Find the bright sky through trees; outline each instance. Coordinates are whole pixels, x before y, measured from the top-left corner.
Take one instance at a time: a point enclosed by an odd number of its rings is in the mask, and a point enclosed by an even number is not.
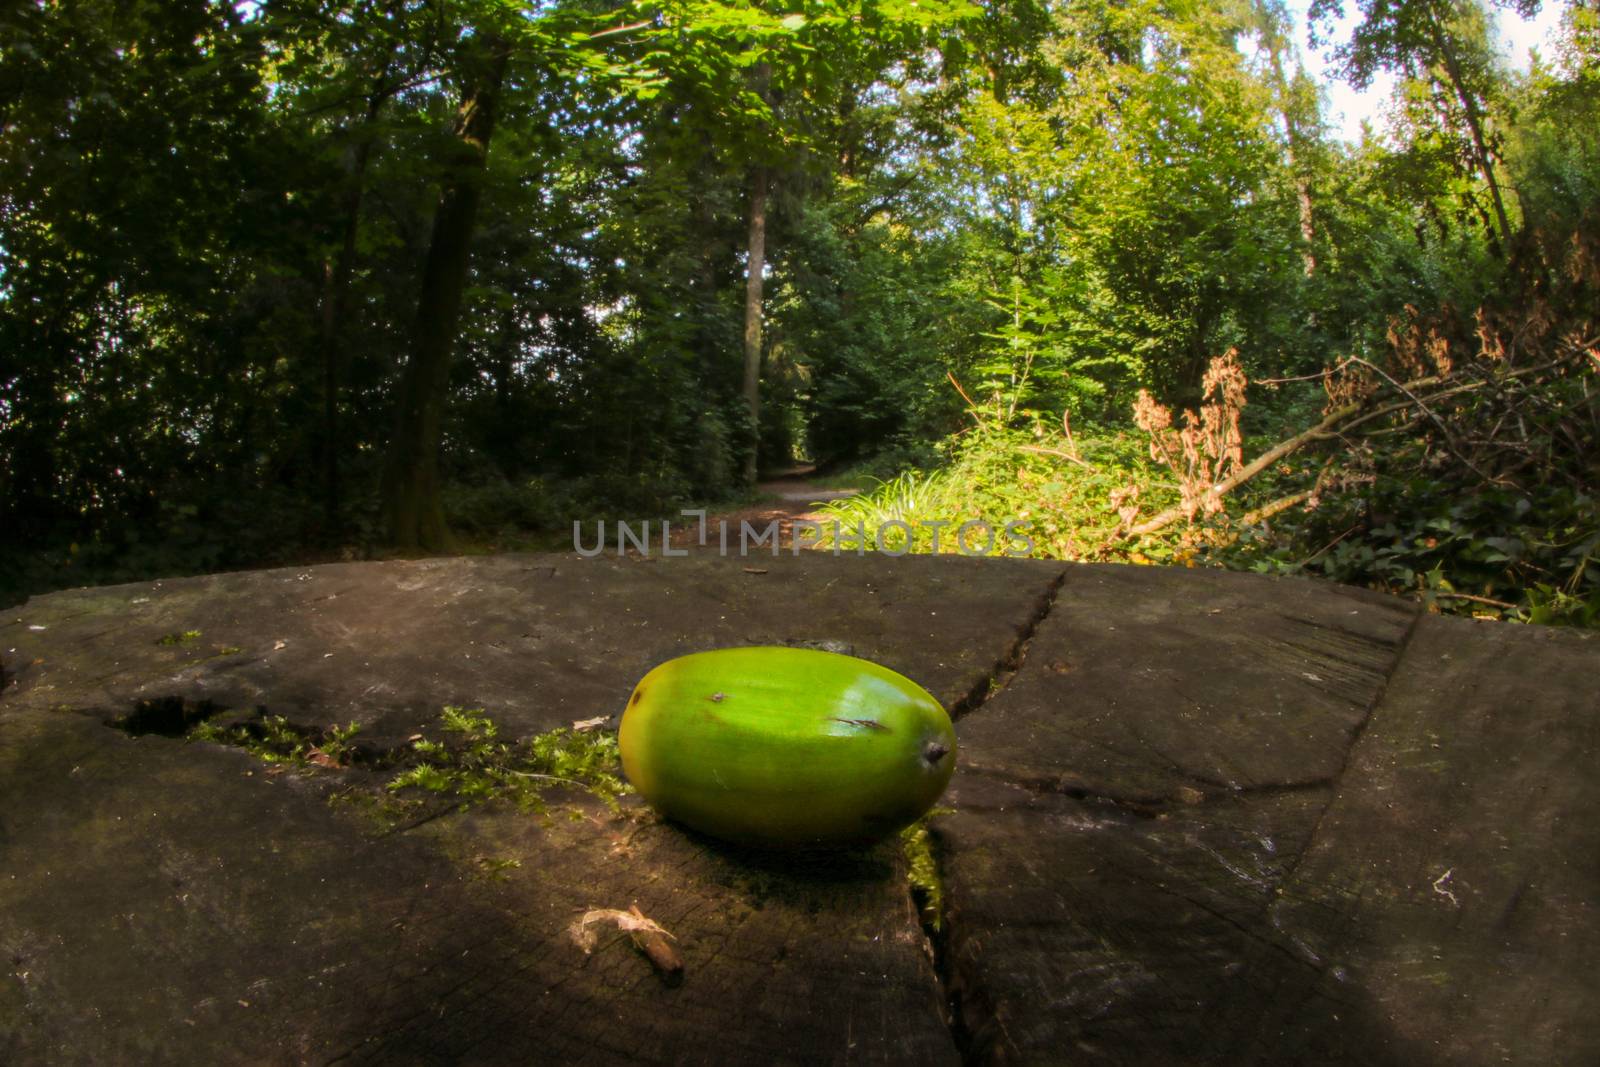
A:
[[[1378,72],[1367,90],[1354,90],[1330,71],[1327,55],[1335,44],[1346,40],[1359,17],[1354,4],[1347,4],[1346,16],[1334,30],[1334,41],[1317,48],[1310,47],[1307,38],[1306,15],[1310,0],[1288,0],[1288,5],[1297,21],[1297,38],[1309,71],[1327,93],[1329,124],[1347,141],[1360,141],[1362,121],[1370,122],[1375,133],[1383,131],[1383,112],[1394,86],[1393,75],[1386,71]],[[1547,0],[1533,19],[1523,19],[1514,11],[1494,9],[1492,13],[1498,20],[1503,54],[1515,70],[1526,71],[1529,65],[1529,50],[1536,47],[1547,60],[1553,55],[1553,45],[1564,6],[1559,0]]]

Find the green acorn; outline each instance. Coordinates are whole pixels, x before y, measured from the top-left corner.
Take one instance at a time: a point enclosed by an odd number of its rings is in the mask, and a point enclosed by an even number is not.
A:
[[[712,836],[753,845],[835,845],[869,841],[899,830],[924,814],[940,797],[955,767],[956,741],[951,721],[936,699],[918,684],[876,663],[845,655],[787,647],[746,647],[691,654],[656,666],[634,688],[620,726],[619,743],[624,771],[638,792],[662,814]]]

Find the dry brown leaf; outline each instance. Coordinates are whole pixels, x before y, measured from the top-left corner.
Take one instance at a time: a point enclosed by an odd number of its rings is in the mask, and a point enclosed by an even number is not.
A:
[[[652,920],[642,914],[636,905],[625,911],[614,909],[591,909],[569,927],[569,934],[586,955],[592,952],[598,940],[598,927],[609,924],[629,934],[635,945],[650,961],[667,981],[680,978],[683,970],[683,962],[670,942],[676,940],[674,936]]]

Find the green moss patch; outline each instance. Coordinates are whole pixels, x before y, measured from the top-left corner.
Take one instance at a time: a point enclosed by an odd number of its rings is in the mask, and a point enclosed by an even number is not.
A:
[[[942,876],[933,840],[927,825],[927,820],[937,815],[952,814],[954,809],[936,807],[921,819],[901,832],[902,847],[907,861],[909,886],[924,928],[937,932],[942,929],[945,902]]]
[[[482,710],[447,706],[440,715],[437,740],[420,737],[412,742],[411,753],[416,762],[387,783],[389,791],[417,790],[442,795],[466,805],[493,798],[509,800],[525,810],[541,807],[541,793],[551,786],[564,785],[585,789],[614,807],[618,796],[630,790],[622,779],[616,733],[561,728],[516,742],[501,740],[496,724]]]
[[[483,709],[446,706],[435,723],[396,748],[357,747],[354,740],[361,727],[356,723],[324,729],[297,725],[280,715],[262,715],[240,721],[209,707],[201,721],[189,720],[186,740],[241,748],[267,764],[334,771],[356,768],[369,772],[363,780],[331,795],[331,802],[356,806],[391,828],[428,815],[493,800],[506,800],[523,810],[543,810],[543,793],[552,787],[565,786],[585,790],[615,809],[618,796],[630,791],[623,779],[615,732],[558,729],[517,741],[503,740],[497,725]]]

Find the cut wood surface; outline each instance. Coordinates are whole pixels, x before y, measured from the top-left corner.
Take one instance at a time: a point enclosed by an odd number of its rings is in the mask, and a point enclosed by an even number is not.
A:
[[[5,1063],[1469,1063],[1582,1063],[1600,1060],[1594,902],[1600,881],[1593,687],[1600,642],[1580,634],[1425,616],[1412,604],[1326,584],[1204,571],[917,557],[784,556],[747,559],[590,560],[554,555],[341,565],[145,583],[40,596],[0,618],[0,911],[0,1056]],[[334,795],[377,774],[361,767],[273,767],[236,748],[110,726],[139,707],[189,712],[263,708],[307,729],[360,721],[364,744],[400,746],[449,704],[484,708],[511,740],[620,712],[633,683],[653,664],[694,649],[783,642],[851,650],[919,680],[958,713],[961,766],[930,835],[944,900],[937,930],[919,914],[899,841],[845,854],[768,854],[728,848],[660,821],[630,796],[616,808],[558,786],[541,815],[506,805],[446,806],[387,830]]]

